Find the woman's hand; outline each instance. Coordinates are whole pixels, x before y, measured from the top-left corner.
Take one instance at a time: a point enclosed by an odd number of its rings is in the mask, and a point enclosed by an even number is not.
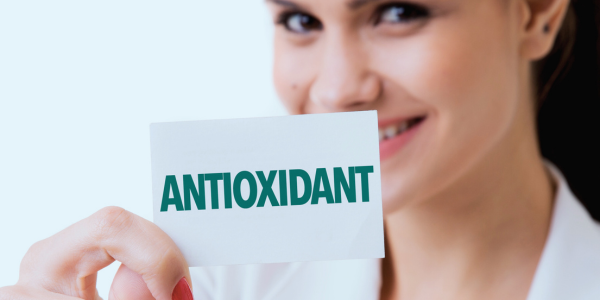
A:
[[[121,208],[107,207],[49,238],[36,243],[30,248],[21,263],[19,279],[17,285],[0,288],[0,300],[43,299],[68,300],[83,299],[90,300],[99,299],[96,288],[97,272],[117,260],[123,263],[113,281],[109,294],[109,299],[122,300],[137,299],[150,300],[193,299],[191,294],[189,268],[181,252],[170,238],[154,224]]]

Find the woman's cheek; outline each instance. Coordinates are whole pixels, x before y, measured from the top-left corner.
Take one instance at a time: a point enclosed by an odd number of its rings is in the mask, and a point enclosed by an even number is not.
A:
[[[289,113],[294,114],[298,113],[300,103],[298,102],[297,89],[293,86],[296,85],[294,75],[285,70],[290,69],[290,62],[286,61],[281,53],[276,52],[273,68],[273,80],[275,88],[280,100],[285,106]]]
[[[422,198],[426,196],[416,190],[436,192],[455,181],[460,175],[487,152],[500,138],[511,121],[515,108],[513,88],[516,84],[507,78],[506,74],[514,74],[507,53],[508,49],[503,48],[502,41],[489,41],[482,38],[483,33],[478,29],[460,24],[459,29],[448,26],[429,36],[424,35],[406,42],[398,42],[396,49],[385,49],[381,47],[379,66],[390,80],[412,101],[417,102],[426,107],[430,114],[428,122],[432,122],[422,147],[418,152],[418,157],[412,160],[411,167],[398,170],[398,174],[389,174],[390,187],[395,179],[404,179],[402,190],[397,190],[398,195],[405,197],[404,202],[414,198]]]
[[[296,114],[305,113],[305,107],[309,98],[310,85],[314,78],[317,71],[315,68],[319,63],[315,61],[314,50],[310,47],[297,47],[286,41],[279,41],[276,37],[273,71],[273,79],[276,91],[280,99],[291,114]]]

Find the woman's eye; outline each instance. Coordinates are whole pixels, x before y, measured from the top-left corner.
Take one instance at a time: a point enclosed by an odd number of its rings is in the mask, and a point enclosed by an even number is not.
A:
[[[281,16],[278,23],[284,25],[286,29],[295,33],[307,33],[314,30],[321,30],[322,26],[321,22],[315,18],[307,14],[297,12],[293,13],[288,13]]]
[[[384,23],[403,23],[412,21],[423,18],[429,16],[429,12],[426,8],[419,6],[411,4],[392,4],[383,6],[379,9],[379,13],[376,20],[375,24]]]

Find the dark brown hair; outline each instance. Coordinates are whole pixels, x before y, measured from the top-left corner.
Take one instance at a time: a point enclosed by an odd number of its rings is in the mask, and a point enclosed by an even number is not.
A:
[[[538,102],[538,135],[543,156],[555,164],[564,174],[573,192],[596,220],[600,220],[600,77],[600,43],[599,39],[600,17],[600,0],[572,0],[568,11],[553,48],[549,55],[541,61],[536,63]]]

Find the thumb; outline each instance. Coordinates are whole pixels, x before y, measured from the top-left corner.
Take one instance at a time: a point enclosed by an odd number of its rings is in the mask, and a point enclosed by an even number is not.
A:
[[[123,264],[121,264],[113,280],[109,293],[108,300],[132,300],[136,299],[143,300],[155,300],[143,279],[142,276],[134,272]]]
[[[143,279],[142,276],[134,272],[123,264],[122,263],[114,278],[109,293],[108,300],[155,300]],[[193,300],[193,298],[190,287],[185,279],[183,277],[175,287],[172,294],[172,300]]]

